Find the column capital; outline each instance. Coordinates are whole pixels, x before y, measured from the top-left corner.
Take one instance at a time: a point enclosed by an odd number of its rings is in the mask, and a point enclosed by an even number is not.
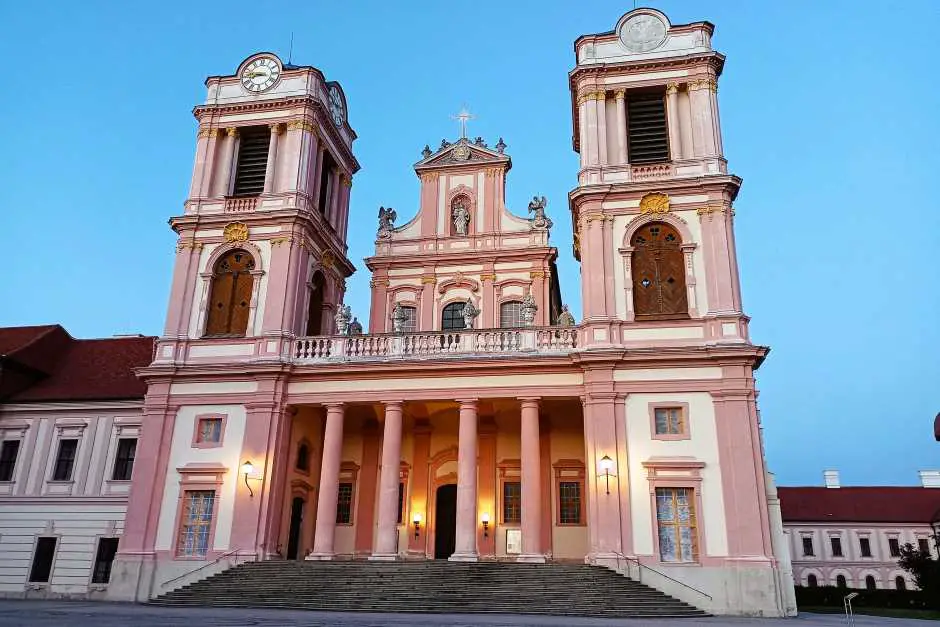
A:
[[[517,400],[524,406],[539,405],[541,397],[517,397]]]
[[[224,130],[226,131],[226,135],[234,138],[238,136],[238,131],[237,127],[228,127]]]
[[[453,399],[462,406],[476,406],[479,400],[478,398],[464,398],[460,399]]]
[[[204,137],[209,138],[213,138],[217,137],[220,133],[220,129],[217,128],[201,127],[196,136],[200,138]]]
[[[269,125],[272,135],[279,135],[283,130],[285,126],[281,123],[273,123]]]
[[[672,82],[667,84],[666,89],[666,94],[669,95],[678,94],[678,83]]]
[[[344,402],[326,402],[321,404],[325,407],[329,411],[343,410],[344,406]]]
[[[390,400],[386,401],[382,401],[384,407],[387,409],[391,407],[401,409],[404,401],[398,400]]]
[[[623,100],[625,97],[625,89],[617,89],[613,92],[615,100]],[[667,94],[668,92],[668,87],[667,89]]]
[[[308,121],[303,119],[288,121],[287,128],[288,131],[293,130],[297,130],[306,131],[311,133],[315,131],[315,127]]]

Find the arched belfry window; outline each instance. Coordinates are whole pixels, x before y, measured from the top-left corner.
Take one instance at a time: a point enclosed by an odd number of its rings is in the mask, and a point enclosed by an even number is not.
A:
[[[324,300],[325,279],[322,273],[318,271],[313,276],[310,285],[310,293],[306,329],[306,335],[311,336],[321,335],[323,333],[322,326],[322,315]],[[328,330],[326,334],[330,334],[332,330]]]
[[[633,249],[632,272],[635,316],[637,320],[688,318],[688,307],[684,255],[681,249],[681,238],[676,229],[665,223],[654,222],[641,227],[632,237],[631,242]]]
[[[466,326],[463,314],[465,303],[461,302],[455,302],[445,306],[442,312],[442,322],[441,326],[442,330],[461,330],[466,328]]]
[[[255,266],[253,257],[244,250],[236,249],[227,253],[216,262],[212,278],[206,328],[206,336],[227,335],[242,336],[246,335],[250,310],[254,279],[251,273]]]

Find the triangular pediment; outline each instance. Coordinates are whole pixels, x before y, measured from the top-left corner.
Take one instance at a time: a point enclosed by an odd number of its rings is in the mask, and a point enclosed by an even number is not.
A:
[[[491,148],[478,139],[472,141],[465,138],[453,143],[444,143],[436,150],[414,165],[415,169],[419,171],[444,167],[456,167],[470,165],[504,165],[508,171],[511,166],[511,160],[509,156],[499,150]],[[499,146],[504,147],[501,141]]]

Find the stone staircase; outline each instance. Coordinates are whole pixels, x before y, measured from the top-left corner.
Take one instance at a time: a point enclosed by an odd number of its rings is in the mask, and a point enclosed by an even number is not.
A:
[[[569,564],[529,564],[497,562],[462,563],[441,561],[395,562],[344,561],[326,562],[277,560],[246,563],[153,599],[151,604],[176,606],[261,607],[337,611],[453,613],[530,614],[599,617],[702,617],[705,613],[659,591],[600,567]]]

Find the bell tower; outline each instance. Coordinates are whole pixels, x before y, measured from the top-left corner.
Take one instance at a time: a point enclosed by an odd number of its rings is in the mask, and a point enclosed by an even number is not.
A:
[[[726,58],[712,48],[712,23],[671,24],[662,12],[643,8],[623,15],[612,31],[578,37],[575,43],[576,65],[569,75],[573,122],[573,148],[581,155],[577,187],[568,194],[575,236],[574,253],[581,263],[586,345],[654,343],[661,342],[747,343],[747,320],[742,311],[734,241],[732,204],[742,181],[729,173],[722,146],[717,97],[718,80]]]
[[[352,175],[360,168],[351,150],[356,134],[348,124],[346,100],[341,86],[314,67],[284,64],[275,54],[261,52],[246,58],[233,74],[207,78],[207,100],[193,110],[198,123],[194,172],[183,214],[172,218],[169,223],[179,236],[172,287],[164,335],[166,340],[184,341],[221,338],[283,337],[332,331],[332,314],[343,298],[345,280],[355,269],[345,254]],[[168,351],[159,353],[158,360],[169,357]]]

